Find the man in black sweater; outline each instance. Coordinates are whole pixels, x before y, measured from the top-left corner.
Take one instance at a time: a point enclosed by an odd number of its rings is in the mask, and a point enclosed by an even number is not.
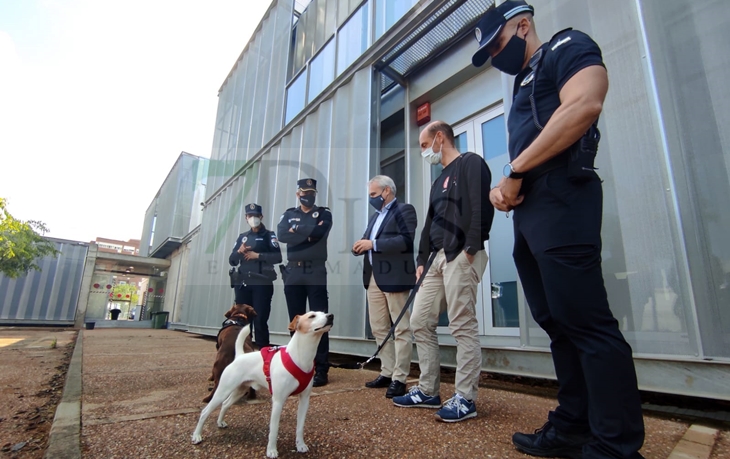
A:
[[[476,417],[475,401],[477,395],[479,375],[481,368],[481,348],[478,336],[478,320],[476,314],[476,298],[478,285],[486,268],[488,258],[485,248],[495,211],[488,199],[492,176],[482,156],[468,152],[462,155],[455,147],[453,129],[443,121],[434,121],[421,132],[419,139],[423,159],[433,165],[441,163],[444,169],[431,187],[429,208],[419,247],[417,277],[421,276],[427,259],[433,251],[436,255],[416,295],[411,320],[419,357],[420,374],[419,383],[403,396],[393,398],[394,404],[403,407],[440,408],[436,415],[441,421],[454,422]],[[436,330],[444,299],[449,321],[449,328],[457,343],[457,367],[455,383],[456,394],[442,406],[439,393],[440,383],[440,362],[438,340]]]

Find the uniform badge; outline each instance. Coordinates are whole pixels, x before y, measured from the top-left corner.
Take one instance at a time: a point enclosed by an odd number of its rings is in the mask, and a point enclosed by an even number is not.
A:
[[[283,213],[280,217],[279,223],[280,222],[283,220],[284,216],[284,215]]]
[[[249,208],[252,210],[255,209],[255,204],[250,204]]]
[[[308,186],[312,186],[312,180],[310,179],[309,180],[308,179],[306,183]]]
[[[475,36],[478,43],[481,43],[482,37],[482,33],[480,28],[478,26],[475,30]]]
[[[271,239],[271,243],[273,247],[278,248],[279,246],[277,238],[274,234],[272,234]]]
[[[242,244],[246,242],[247,241],[247,237],[243,237],[242,240]]]
[[[318,218],[319,214],[319,212],[315,211],[312,215],[313,218]]]
[[[521,86],[523,87],[530,83],[531,83],[534,78],[534,71],[532,72],[524,78],[520,85]]]
[[[445,181],[444,181],[443,186],[444,192],[448,187],[448,185],[450,177],[446,177]]]

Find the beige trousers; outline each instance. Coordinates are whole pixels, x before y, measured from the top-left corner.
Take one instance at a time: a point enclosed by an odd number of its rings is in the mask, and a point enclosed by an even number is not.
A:
[[[394,339],[389,339],[379,354],[381,362],[381,375],[405,383],[410,370],[410,364],[412,356],[412,338],[410,328],[410,314],[407,310],[394,332]],[[382,292],[377,285],[372,275],[367,292],[367,297],[369,309],[369,320],[373,335],[376,339],[378,346],[382,343],[406,302],[410,291],[392,293]]]
[[[440,359],[438,339],[436,331],[439,314],[445,309],[448,313],[450,333],[457,341],[455,387],[457,393],[470,400],[474,400],[478,392],[478,384],[481,367],[481,349],[478,333],[478,320],[476,314],[476,304],[477,288],[487,265],[488,257],[483,249],[474,256],[473,264],[469,262],[463,250],[453,261],[447,263],[444,251],[439,250],[415,297],[411,323],[416,343],[420,369],[419,387],[426,394],[432,396],[440,394]]]

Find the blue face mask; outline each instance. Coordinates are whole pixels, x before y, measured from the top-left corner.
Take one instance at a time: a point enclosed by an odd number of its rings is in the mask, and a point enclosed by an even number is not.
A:
[[[375,197],[369,197],[369,201],[370,205],[374,207],[375,209],[379,211],[383,208],[385,201],[385,200],[382,195]]]

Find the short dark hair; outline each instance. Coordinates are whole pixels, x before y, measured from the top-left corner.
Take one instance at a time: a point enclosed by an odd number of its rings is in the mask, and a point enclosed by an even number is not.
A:
[[[447,141],[450,145],[454,145],[454,141],[455,139],[453,129],[450,125],[442,121],[435,121],[428,126],[428,131],[430,135],[435,137],[437,132],[441,132]]]

